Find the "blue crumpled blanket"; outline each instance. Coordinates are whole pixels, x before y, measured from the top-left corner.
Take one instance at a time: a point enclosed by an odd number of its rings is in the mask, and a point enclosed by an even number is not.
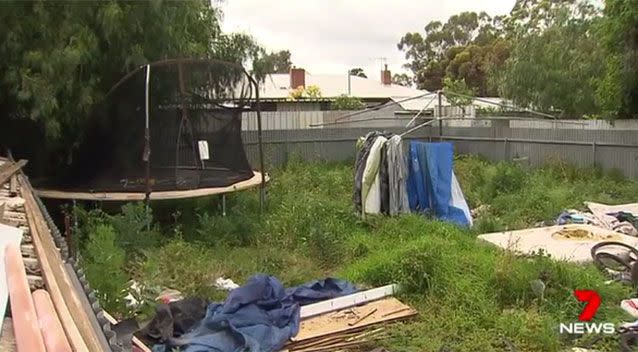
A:
[[[254,276],[244,285],[231,291],[224,304],[214,303],[208,306],[205,318],[189,332],[178,338],[171,338],[166,344],[154,346],[153,352],[170,352],[175,346],[184,352],[233,352],[246,351],[255,352],[280,350],[289,339],[298,333],[300,318],[300,306],[357,292],[353,285],[345,281],[331,278],[307,283],[297,287],[285,289],[280,281],[274,277],[260,274]]]

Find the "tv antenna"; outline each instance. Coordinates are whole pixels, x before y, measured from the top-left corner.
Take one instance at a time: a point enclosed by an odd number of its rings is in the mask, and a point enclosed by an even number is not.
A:
[[[381,63],[382,70],[387,64],[387,60],[388,61],[387,57],[377,57],[373,59]]]

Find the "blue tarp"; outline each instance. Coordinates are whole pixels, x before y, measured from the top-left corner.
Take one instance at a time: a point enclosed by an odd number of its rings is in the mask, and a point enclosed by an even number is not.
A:
[[[285,289],[279,280],[271,276],[255,275],[244,285],[231,291],[224,304],[213,303],[208,307],[205,318],[190,332],[178,338],[171,339],[167,344],[154,346],[154,352],[169,352],[174,347],[179,347],[182,352],[231,352],[246,351],[255,352],[280,350],[289,339],[298,333],[300,316],[300,305],[307,304],[344,295],[355,293],[356,289],[353,285],[342,280],[332,279],[311,282],[297,287]]]
[[[442,220],[455,223],[464,226],[470,226],[472,221],[468,217],[468,211],[461,208],[468,208],[463,199],[464,205],[454,206],[452,196],[453,162],[453,147],[451,143],[444,142],[440,143],[428,143],[412,141],[410,145],[409,160],[408,197],[411,210],[419,212],[428,212]]]

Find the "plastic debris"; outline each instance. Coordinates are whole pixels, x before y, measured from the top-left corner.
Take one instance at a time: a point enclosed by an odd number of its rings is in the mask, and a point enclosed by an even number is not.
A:
[[[227,279],[222,277],[218,277],[215,282],[215,286],[217,289],[230,291],[235,289],[239,287],[232,279]]]
[[[628,299],[621,301],[620,306],[623,310],[630,314],[633,317],[638,319],[638,299]],[[633,322],[635,323],[626,323],[628,324],[632,324],[636,325],[638,322]]]
[[[165,289],[160,293],[156,299],[157,301],[161,301],[162,303],[167,304],[178,301],[183,300],[184,298],[181,292],[177,290],[173,289]]]

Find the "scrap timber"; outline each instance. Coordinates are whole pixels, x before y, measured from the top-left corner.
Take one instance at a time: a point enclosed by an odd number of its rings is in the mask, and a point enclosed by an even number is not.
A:
[[[72,270],[66,270],[69,264],[68,249],[41,203],[35,194],[27,178],[20,170],[27,162],[23,161],[15,163],[3,158],[0,162],[0,223],[22,230],[22,237],[18,246],[7,245],[6,270],[3,274],[8,278],[8,291],[11,296],[11,311],[15,313],[14,304],[22,304],[29,308],[36,302],[37,322],[29,322],[22,319],[4,318],[0,341],[3,351],[22,351],[20,343],[32,342],[27,336],[33,336],[32,324],[36,323],[41,332],[47,351],[119,351],[115,343],[106,337],[106,332],[110,330],[110,325],[101,316],[103,324],[90,324],[98,320],[96,311],[100,312],[99,308],[88,307],[82,301],[88,299],[84,285],[73,285],[80,275]]]
[[[323,305],[324,311],[302,317],[299,332],[285,347],[286,351],[305,352],[324,352],[350,349],[373,343],[387,336],[387,324],[398,321],[412,318],[418,315],[417,311],[393,297],[388,297],[397,288],[393,285],[383,287],[334,299],[335,300],[317,303]],[[347,301],[351,301],[351,306],[343,303]],[[335,310],[330,306],[340,306]],[[365,300],[366,295],[371,298]]]

